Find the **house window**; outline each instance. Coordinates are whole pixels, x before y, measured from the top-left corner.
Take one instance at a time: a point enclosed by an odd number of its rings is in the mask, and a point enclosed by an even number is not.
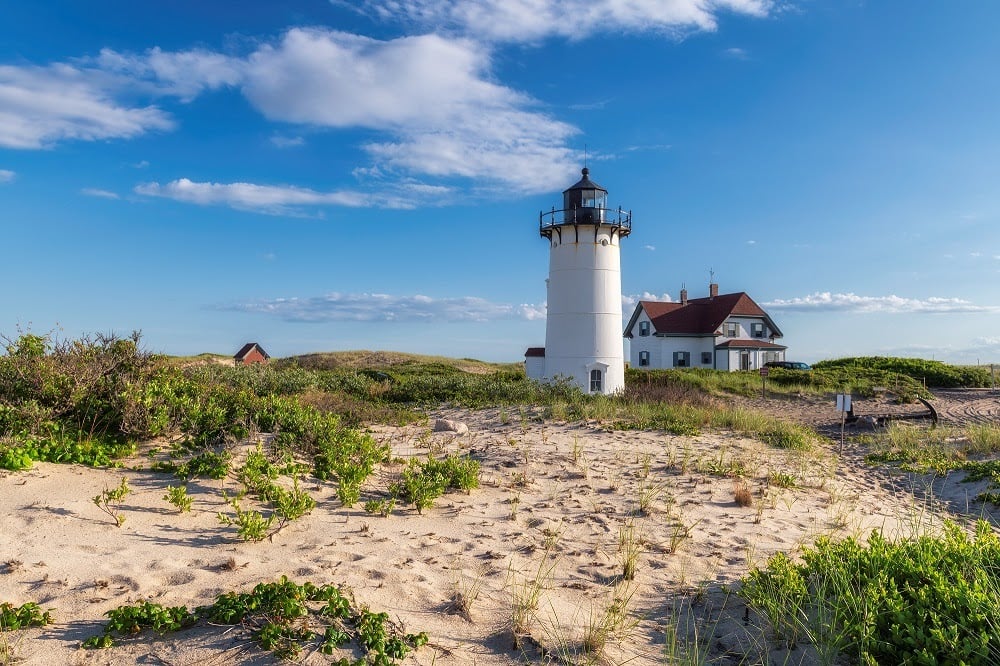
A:
[[[764,323],[754,323],[751,325],[752,333],[752,337],[759,338],[764,337]]]
[[[650,362],[650,353],[647,351],[641,351],[639,354],[639,366],[648,366]]]
[[[674,367],[690,367],[690,352],[674,352],[673,357],[674,363]]]
[[[639,336],[649,336],[650,332],[650,322],[646,321],[641,321],[639,324]]]
[[[734,322],[727,322],[726,325],[725,336],[732,338],[738,337],[739,333],[739,327],[738,323]]]
[[[598,369],[594,369],[590,371],[590,393],[602,393],[602,372]]]
[[[701,357],[701,361],[703,365],[708,365],[712,364],[712,352],[702,352]]]

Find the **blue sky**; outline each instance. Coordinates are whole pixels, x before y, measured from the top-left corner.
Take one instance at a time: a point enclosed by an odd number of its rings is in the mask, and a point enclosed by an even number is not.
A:
[[[1000,361],[1000,76],[999,4],[988,0],[629,0],[327,0],[274,2],[8,2],[0,6],[0,221],[5,252],[0,267],[0,332],[12,337],[20,328],[71,336],[94,331],[141,332],[149,349],[172,354],[234,353],[244,341],[257,340],[274,356],[342,349],[384,349],[512,361],[543,340],[547,246],[537,235],[537,214],[561,203],[561,190],[575,182],[586,158],[594,179],[610,191],[609,204],[633,210],[633,232],[622,249],[625,315],[638,297],[676,298],[683,284],[693,297],[706,295],[711,269],[723,292],[746,291],[774,316],[795,361],[865,354],[913,355],[957,362]]]

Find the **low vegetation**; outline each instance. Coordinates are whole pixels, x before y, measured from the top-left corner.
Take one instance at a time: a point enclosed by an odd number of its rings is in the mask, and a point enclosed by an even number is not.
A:
[[[966,472],[963,481],[970,482],[985,480],[990,481],[989,489],[977,496],[977,500],[996,504],[1000,487],[1000,460],[996,460],[996,454],[1000,453],[1000,424],[974,424],[959,428],[943,426],[929,428],[901,423],[893,423],[880,432],[858,438],[858,442],[870,448],[865,460],[871,465],[896,465],[901,471],[942,476],[955,471]]]
[[[8,602],[1,602],[0,607],[0,632],[14,631],[25,628],[45,626],[52,623],[52,617],[49,611],[44,611],[36,602],[28,602],[18,606]]]
[[[839,658],[860,664],[966,664],[972,666],[1000,663],[1000,572],[995,565],[1000,558],[1000,540],[988,523],[980,521],[972,537],[958,525],[948,524],[941,536],[921,536],[913,540],[889,541],[876,530],[864,544],[852,538],[837,542],[824,537],[803,550],[801,564],[780,553],[769,560],[764,568],[754,570],[744,579],[741,594],[769,626],[777,638],[790,646],[801,642],[811,644],[823,664],[839,663]]]
[[[391,665],[402,659],[411,651],[427,643],[426,633],[405,634],[390,623],[388,615],[357,606],[350,594],[333,585],[298,584],[283,577],[278,582],[257,584],[250,592],[229,592],[219,595],[212,605],[189,610],[186,606],[168,607],[148,601],[118,607],[107,612],[108,621],[101,634],[85,639],[82,647],[94,649],[107,648],[147,631],[162,635],[190,627],[200,623],[212,626],[240,626],[260,648],[282,659],[294,659],[308,649],[332,656],[343,655],[336,663],[343,665]],[[352,658],[356,650],[362,655]]]
[[[694,369],[628,372],[625,391],[616,396],[587,396],[565,383],[542,385],[527,379],[519,366],[366,352],[300,357],[254,367],[233,367],[216,359],[164,359],[141,351],[138,333],[124,339],[107,334],[66,341],[28,333],[6,342],[6,355],[0,356],[0,467],[19,471],[41,461],[113,466],[153,439],[157,447],[145,456],[151,471],[171,475],[161,497],[181,513],[192,510],[189,481],[192,488],[226,487],[218,522],[234,539],[262,541],[314,510],[321,491],[335,492],[340,506],[387,517],[398,511],[424,513],[446,492],[470,492],[480,485],[479,454],[459,455],[428,447],[427,456],[400,459],[362,428],[371,423],[403,424],[426,421],[427,410],[445,405],[469,408],[500,407],[503,420],[590,420],[615,430],[655,430],[684,436],[721,428],[791,452],[767,452],[803,460],[793,475],[720,450],[713,457],[693,459],[683,447],[663,466],[635,454],[636,489],[629,518],[618,527],[618,551],[603,554],[615,563],[615,588],[608,603],[594,610],[578,647],[564,647],[562,662],[604,660],[610,643],[631,631],[630,598],[657,557],[676,554],[701,520],[681,515],[657,474],[732,478],[732,503],[759,524],[768,500],[794,502],[797,491],[811,484],[807,462],[820,438],[811,429],[726,403],[725,396],[754,396],[762,388],[760,375]],[[740,592],[772,634],[784,645],[809,644],[823,663],[933,663],[934,655],[956,655],[954,663],[998,663],[998,538],[982,523],[973,535],[950,525],[941,536],[892,543],[876,533],[867,542],[822,540],[803,549],[801,562],[780,554],[746,576]],[[85,647],[104,648],[146,632],[163,635],[193,626],[239,626],[255,644],[283,659],[319,651],[347,664],[392,664],[427,641],[426,635],[404,633],[383,614],[357,605],[347,591],[328,585],[296,584],[284,578],[246,591],[221,594],[212,605],[191,610],[144,601],[110,610],[104,632],[85,641]],[[926,386],[976,386],[989,382],[982,370],[908,359],[861,358],[820,363],[811,371],[772,370],[767,391],[786,396],[847,391],[866,396],[884,388],[905,400],[926,395]],[[969,479],[991,479],[996,487],[979,497],[985,502],[1000,497],[1000,463],[983,457],[1000,451],[1000,429],[993,425],[923,431],[896,424],[867,440],[871,462],[897,464],[910,471],[941,473],[963,469]],[[511,574],[510,632],[517,646],[526,642],[539,617],[539,599],[550,584],[560,530],[548,527],[535,578]],[[48,623],[52,619],[36,605],[1,604],[0,631]],[[482,579],[460,578],[447,606],[470,620]],[[528,449],[523,450],[524,468],[489,483],[510,483],[510,519],[517,522],[522,490],[531,483]],[[129,479],[93,497],[93,502],[120,527]],[[665,655],[692,654],[690,663],[707,663],[708,649],[682,650],[668,632]],[[667,542],[647,542],[648,518],[672,525]],[[588,477],[588,462],[577,440],[568,454],[576,476]],[[616,471],[607,475],[608,492],[617,491],[623,479]]]

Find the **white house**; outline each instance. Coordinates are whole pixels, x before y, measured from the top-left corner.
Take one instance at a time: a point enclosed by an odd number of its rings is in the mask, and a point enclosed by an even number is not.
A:
[[[630,367],[653,369],[657,368],[698,367],[731,371],[759,369],[765,362],[784,360],[786,347],[774,342],[783,334],[768,314],[744,292],[719,295],[717,284],[711,283],[709,297],[688,300],[686,288],[680,291],[680,302],[639,301],[623,333],[630,341]]]

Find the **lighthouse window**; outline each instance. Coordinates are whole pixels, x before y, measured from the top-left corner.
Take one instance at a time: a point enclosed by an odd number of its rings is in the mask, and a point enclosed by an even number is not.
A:
[[[598,393],[602,392],[602,374],[600,369],[593,369],[590,373],[590,393]]]

